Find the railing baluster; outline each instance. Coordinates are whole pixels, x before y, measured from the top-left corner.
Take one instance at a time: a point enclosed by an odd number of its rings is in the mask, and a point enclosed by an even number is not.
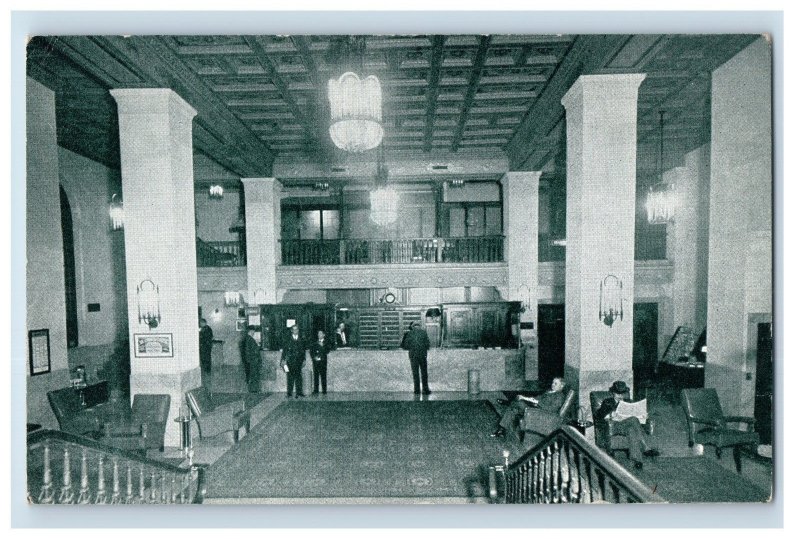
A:
[[[166,472],[162,470],[160,477],[161,497],[160,502],[165,505],[168,501],[168,494],[166,488]]]
[[[144,470],[144,465],[142,463],[139,470],[139,490],[138,503],[142,504],[146,503],[145,494]]]
[[[104,470],[104,463],[105,457],[104,455],[100,455],[98,463],[98,482],[97,493],[94,502],[96,504],[107,504],[107,495],[105,487]]]
[[[157,489],[156,472],[154,468],[150,471],[150,494],[148,503],[152,504],[156,504],[158,499],[157,494]]]
[[[113,462],[112,469],[112,496],[110,502],[112,504],[118,504],[122,503],[121,497],[119,477],[119,467],[118,458],[114,457],[112,461]]]
[[[81,463],[80,488],[78,497],[76,503],[79,504],[87,504],[91,503],[90,496],[90,490],[88,472],[87,451],[85,447],[82,451]]]
[[[50,446],[48,441],[43,446],[43,456],[44,462],[43,479],[43,483],[37,502],[43,504],[50,504],[54,503],[54,495],[52,477],[52,472],[50,460]]]
[[[135,503],[135,499],[133,495],[133,489],[132,472],[131,463],[129,460],[126,464],[126,493],[125,504],[131,504]]]
[[[71,469],[70,454],[68,446],[65,445],[63,451],[63,467],[62,486],[58,501],[59,504],[71,504],[74,500],[74,494],[71,481]]]

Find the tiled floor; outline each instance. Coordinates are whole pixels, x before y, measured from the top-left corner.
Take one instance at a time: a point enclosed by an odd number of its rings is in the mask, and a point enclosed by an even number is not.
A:
[[[697,455],[697,448],[689,448],[684,414],[674,392],[667,389],[656,389],[650,392],[648,401],[650,414],[656,425],[652,444],[658,448],[664,457],[691,457]],[[310,400],[419,400],[423,399],[444,400],[486,399],[493,403],[504,395],[498,392],[483,392],[476,396],[463,392],[435,392],[429,396],[416,396],[411,393],[397,392],[330,392],[326,395],[309,395],[303,398]],[[236,366],[216,367],[209,380],[204,380],[213,393],[246,393],[243,371]],[[233,444],[232,436],[228,433],[214,438],[206,439],[194,438],[193,445],[195,462],[212,464],[226,452]],[[767,491],[771,491],[773,482],[771,464],[743,457],[742,477]],[[264,420],[269,413],[286,400],[286,395],[281,394],[270,394],[251,410],[252,424],[255,425]],[[505,446],[512,452],[512,460],[531,448],[538,440],[531,436],[521,443],[508,436]],[[705,454],[726,468],[735,471],[731,449],[725,450],[721,459],[717,460],[713,448]],[[177,448],[168,448],[163,455],[151,455],[175,458],[181,454]],[[497,425],[486,425],[487,437]],[[591,428],[587,433],[587,439],[594,440]],[[498,454],[498,463],[502,462],[502,455]]]

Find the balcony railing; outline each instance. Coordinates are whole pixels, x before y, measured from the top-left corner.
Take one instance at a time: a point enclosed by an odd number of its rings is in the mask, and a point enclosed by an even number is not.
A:
[[[486,236],[484,237],[449,238],[429,238],[390,240],[371,239],[313,240],[282,240],[282,265],[328,265],[351,264],[358,265],[381,264],[434,263],[487,263],[503,261],[503,236]]]
[[[196,247],[197,261],[198,267],[227,267],[246,266],[246,260],[245,251],[242,244],[238,241],[204,241],[197,237]]]

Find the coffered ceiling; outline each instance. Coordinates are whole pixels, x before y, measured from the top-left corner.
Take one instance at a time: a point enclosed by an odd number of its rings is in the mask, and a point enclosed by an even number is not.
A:
[[[640,175],[655,170],[659,111],[665,111],[664,147],[668,164],[709,138],[711,72],[759,36],[749,35],[433,35],[429,36],[368,36],[363,60],[365,74],[376,74],[382,83],[386,151],[424,159],[470,152],[504,152],[514,170],[563,170],[565,146],[564,110],[559,100],[581,74],[641,72],[648,75],[640,88],[638,137]],[[56,91],[59,145],[115,167],[119,161],[116,107],[107,90],[112,88],[171,87],[198,111],[194,129],[195,149],[242,177],[271,175],[273,161],[312,160],[335,164],[344,154],[333,146],[328,135],[327,81],[343,71],[330,53],[333,36],[230,36],[68,36],[32,38],[28,47],[28,74]]]

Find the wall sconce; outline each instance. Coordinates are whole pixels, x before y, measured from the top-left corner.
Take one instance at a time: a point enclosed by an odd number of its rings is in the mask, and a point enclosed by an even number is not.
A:
[[[109,214],[112,230],[121,230],[124,226],[124,211],[121,197],[117,199],[118,195],[114,193],[111,198],[109,209]]]
[[[517,293],[517,297],[520,302],[524,312],[530,310],[532,306],[531,299],[531,294],[530,287],[523,284],[518,287]]]
[[[312,189],[315,191],[327,191],[329,188],[329,182],[317,182],[313,185]]]
[[[223,199],[224,190],[221,185],[211,185],[209,188],[209,197],[213,199]]]
[[[157,327],[161,321],[159,291],[159,287],[150,279],[146,279],[137,286],[138,310],[138,317],[139,323],[145,323],[151,328]]]
[[[451,188],[460,188],[464,187],[465,183],[463,179],[454,179],[449,182]]]
[[[251,293],[251,300],[249,303],[252,305],[257,305],[266,304],[266,292],[263,288],[259,288]]]
[[[224,301],[226,307],[232,307],[240,305],[241,301],[241,294],[238,292],[229,291],[224,293]]]
[[[599,317],[602,322],[611,328],[616,318],[623,319],[622,291],[623,283],[614,275],[609,274],[601,280],[600,287],[600,298]]]

